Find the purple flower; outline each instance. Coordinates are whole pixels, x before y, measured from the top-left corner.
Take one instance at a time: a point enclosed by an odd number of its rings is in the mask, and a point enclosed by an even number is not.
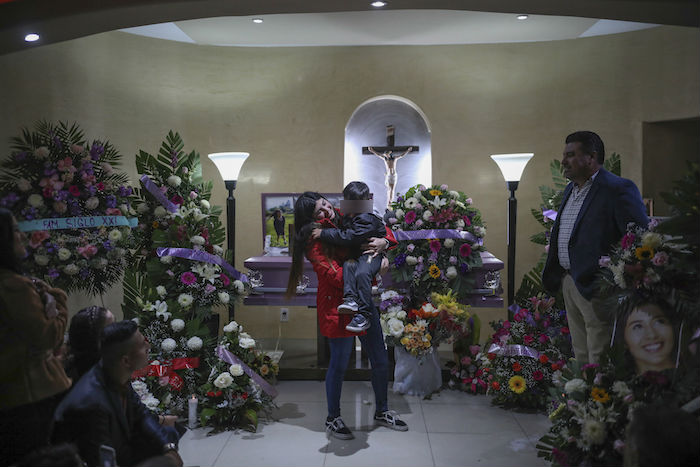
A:
[[[413,252],[415,248],[415,245],[411,243],[407,247],[408,252]]]
[[[394,266],[396,267],[400,267],[404,265],[406,261],[407,254],[406,253],[402,253],[398,255],[397,255],[394,260]]]
[[[454,256],[450,256],[448,261],[449,261],[450,265],[451,263],[452,265],[457,264],[458,259]]]
[[[192,272],[188,271],[186,272],[185,272],[180,276],[180,280],[183,284],[187,285],[191,285],[195,283],[196,281],[196,277]]]
[[[117,204],[117,202],[116,197],[113,195],[108,195],[105,200],[106,206],[109,208],[115,208]]]
[[[54,279],[58,278],[60,274],[59,271],[53,268],[51,268],[50,270],[49,268],[48,274],[49,278]]]
[[[610,257],[608,256],[601,256],[598,261],[599,268],[600,267],[608,267],[611,261]]]
[[[460,266],[460,274],[465,275],[469,272],[470,269],[468,264],[466,263],[461,263]]]
[[[104,148],[101,143],[97,142],[94,142],[90,149],[90,158],[97,161],[104,152]]]
[[[15,154],[14,153],[14,157],[15,161],[20,162],[21,162],[25,160],[27,156],[27,152],[26,151],[22,151]]]
[[[107,251],[109,251],[113,249],[113,247],[111,243],[111,241],[107,240],[103,242],[103,248]]]
[[[124,197],[130,196],[132,193],[132,187],[120,186],[118,191],[119,195],[119,196]]]
[[[210,294],[216,290],[216,289],[217,288],[210,284],[207,284],[205,287],[205,291],[204,289],[205,294]]]
[[[86,279],[89,277],[90,273],[90,272],[89,268],[82,268],[79,273],[81,278]]]

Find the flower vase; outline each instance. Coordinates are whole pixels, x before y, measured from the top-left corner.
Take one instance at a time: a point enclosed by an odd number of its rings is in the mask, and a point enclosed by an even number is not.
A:
[[[442,375],[438,353],[432,347],[430,352],[420,357],[416,357],[412,355],[400,346],[395,346],[394,351],[395,356],[394,379],[393,391],[399,393],[422,397],[429,395],[439,389],[442,385]]]

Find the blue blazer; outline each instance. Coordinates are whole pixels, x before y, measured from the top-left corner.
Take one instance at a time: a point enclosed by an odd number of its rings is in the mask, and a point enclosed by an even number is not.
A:
[[[639,191],[632,181],[616,176],[601,167],[596,177],[576,219],[569,243],[570,273],[581,295],[589,301],[594,295],[594,280],[599,268],[599,257],[608,255],[613,247],[618,243],[627,231],[627,224],[632,222],[644,227],[648,225],[649,220]],[[564,270],[559,264],[558,255],[558,240],[560,217],[558,215],[551,232],[549,250],[542,276],[544,288],[551,294],[555,294],[561,287]],[[565,189],[563,199],[558,212],[561,213],[573,189],[573,181]]]

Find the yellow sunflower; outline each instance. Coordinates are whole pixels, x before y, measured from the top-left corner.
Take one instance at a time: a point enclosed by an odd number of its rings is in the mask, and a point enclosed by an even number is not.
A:
[[[593,387],[591,391],[591,398],[596,401],[599,402],[604,403],[609,402],[610,398],[609,394],[605,391],[605,389],[598,387]]]
[[[441,275],[441,271],[437,265],[434,264],[430,266],[429,271],[429,275],[434,279],[438,279]]]
[[[438,196],[442,194],[442,191],[437,189],[431,189],[429,192],[431,196]]]
[[[644,246],[636,248],[635,253],[636,258],[640,260],[648,260],[652,258],[653,258],[655,253],[652,247],[648,246]]]
[[[516,375],[510,378],[508,382],[509,387],[511,391],[517,394],[523,393],[526,389],[526,381],[522,376]]]

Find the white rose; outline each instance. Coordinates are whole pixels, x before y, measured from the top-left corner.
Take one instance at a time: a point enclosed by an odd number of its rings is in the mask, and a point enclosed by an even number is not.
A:
[[[208,215],[203,213],[197,208],[196,208],[192,210],[193,218],[194,216],[195,221],[200,222],[203,220],[208,217]]]
[[[399,295],[398,294],[397,292],[393,290],[387,290],[381,294],[380,297],[382,301],[385,301],[395,297]]]
[[[156,287],[156,291],[157,293],[160,297],[164,297],[167,293],[167,291],[165,287],[161,285],[160,285]]]
[[[584,380],[579,378],[576,378],[569,381],[565,384],[564,389],[567,394],[571,394],[575,392],[586,392],[587,388],[587,384]]]
[[[180,294],[178,298],[178,302],[181,306],[186,308],[190,306],[191,305],[193,301],[193,297],[189,294]]]
[[[43,206],[44,203],[41,195],[35,193],[35,194],[30,195],[28,198],[28,203],[33,207],[38,207]]]
[[[48,157],[50,153],[49,149],[45,146],[41,146],[34,151],[34,155],[38,158],[43,158],[41,159]]]
[[[456,199],[459,198],[459,193],[457,191],[451,190],[448,193],[450,196],[451,197]]]
[[[458,219],[456,223],[457,228],[460,229],[464,228],[465,227],[465,223],[463,219]]]
[[[114,229],[110,231],[108,236],[109,240],[113,242],[117,242],[122,239],[122,234],[118,229]]]
[[[213,245],[213,250],[215,254],[220,256],[224,254],[224,252],[223,248],[217,245]]]
[[[213,384],[217,387],[221,389],[227,388],[228,387],[233,383],[233,379],[230,373],[227,372],[223,372],[215,379]]]
[[[236,293],[241,294],[245,291],[245,287],[242,281],[238,280],[234,280],[233,283],[234,288],[236,292]]]
[[[206,241],[202,236],[196,235],[192,237],[191,236],[190,241],[195,245],[203,245],[207,242]]]
[[[237,322],[236,321],[232,321],[222,328],[224,332],[234,332],[238,330],[239,328],[239,326]]]
[[[228,293],[226,292],[219,292],[218,295],[219,300],[224,304],[229,303],[230,297]]]
[[[167,182],[170,186],[174,187],[178,187],[182,182],[182,180],[179,176],[175,175],[172,175],[167,178]]]
[[[185,322],[181,319],[175,319],[171,321],[171,327],[174,332],[179,332],[183,330],[185,326]]]
[[[64,261],[70,258],[71,254],[70,250],[69,250],[65,248],[60,248],[58,251],[58,256],[59,260]]]
[[[396,318],[390,318],[387,323],[387,326],[390,334],[394,337],[400,337],[403,333],[404,329],[404,325],[402,321]]]
[[[196,336],[192,336],[187,342],[187,346],[190,350],[195,351],[196,351],[202,348],[203,342],[201,338]]]
[[[78,266],[72,263],[66,266],[65,265],[64,272],[68,275],[73,275],[78,274],[79,270]]]
[[[154,215],[159,218],[161,218],[167,215],[167,212],[165,208],[161,206],[159,206],[154,209]]]
[[[160,259],[161,263],[166,264],[170,264],[172,261],[172,256],[166,256],[168,255],[160,257]]]
[[[90,197],[85,201],[85,205],[86,209],[91,210],[92,210],[96,209],[99,205],[99,199],[95,197]]]
[[[23,192],[29,191],[31,188],[31,183],[27,180],[23,178],[18,180],[16,184],[18,189]]]
[[[432,216],[432,212],[429,210],[425,210],[423,214],[423,220],[428,221],[429,221]]]
[[[454,279],[458,274],[456,268],[453,266],[449,266],[446,271],[445,274],[448,279]]]
[[[210,204],[207,200],[203,199],[201,200],[200,201],[200,206],[205,209],[210,209]]]
[[[149,208],[148,204],[144,203],[142,203],[137,206],[137,212],[140,214],[144,214],[149,211],[150,208]]]
[[[106,268],[108,264],[108,260],[105,258],[95,258],[91,263],[94,268],[97,269],[101,270]]]
[[[246,349],[251,348],[255,346],[255,340],[249,337],[241,337],[239,340],[239,346],[242,348]]]
[[[398,220],[400,220],[404,217],[405,213],[402,209],[398,209],[395,211],[395,215]]]
[[[235,377],[243,375],[244,372],[242,366],[239,364],[233,364],[229,367],[229,371],[231,375]]]
[[[404,320],[405,319],[407,315],[406,311],[402,309],[396,312],[396,318],[400,320]]]
[[[407,264],[411,266],[416,265],[418,262],[417,257],[409,255],[407,256],[406,257],[406,264]]]
[[[166,352],[170,352],[174,350],[177,346],[176,342],[174,339],[170,338],[165,338],[161,343],[161,349]]]
[[[447,248],[452,248],[454,245],[454,240],[450,238],[448,238],[444,240],[444,246]]]
[[[662,243],[662,238],[660,234],[653,232],[647,232],[642,235],[641,241],[643,246],[648,247],[655,249],[659,247]]]
[[[47,256],[43,255],[36,254],[35,256],[34,254],[34,259],[37,265],[41,266],[45,266],[49,263],[49,259]]]
[[[478,237],[484,237],[486,234],[486,230],[484,227],[480,226],[476,226],[474,229]]]

